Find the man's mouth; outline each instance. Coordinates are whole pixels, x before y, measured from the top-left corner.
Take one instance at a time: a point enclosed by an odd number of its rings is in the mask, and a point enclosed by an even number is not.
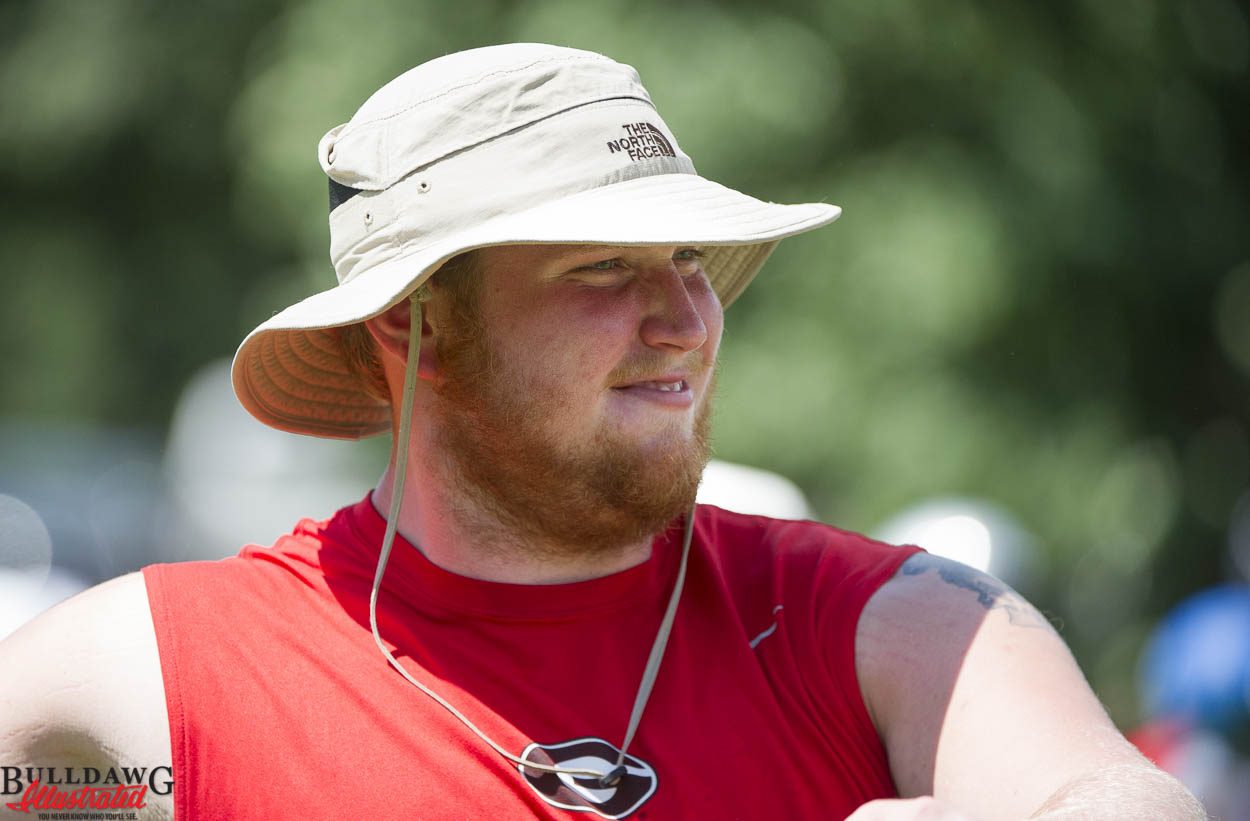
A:
[[[674,381],[647,381],[632,383],[627,385],[615,386],[613,390],[642,389],[666,392],[679,392],[685,390],[688,386],[687,382],[683,379],[679,379]]]
[[[686,373],[669,373],[661,375],[657,378],[641,379],[613,386],[611,391],[619,396],[626,397],[632,402],[642,402],[648,407],[678,410],[690,408],[695,400],[693,389]]]

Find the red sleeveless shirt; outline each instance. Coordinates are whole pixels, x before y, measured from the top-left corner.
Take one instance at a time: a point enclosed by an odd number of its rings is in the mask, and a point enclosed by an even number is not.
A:
[[[519,770],[389,666],[370,635],[367,603],[385,523],[367,499],[320,523],[305,520],[270,548],[251,546],[228,560],[147,566],[144,571],[160,654],[171,731],[177,819],[319,818],[520,819],[837,819],[869,799],[895,795],[884,751],[861,699],[853,665],[856,624],[864,603],[917,548],[890,547],[818,523],[781,521],[699,506],[685,590],[658,677],[629,754],[629,773],[612,789],[576,779]],[[379,631],[399,662],[511,753],[580,767],[615,758],[675,574],[682,533],[676,527],[656,540],[651,560],[621,573],[574,584],[535,586],[485,582],[448,573],[397,537],[379,598]]]

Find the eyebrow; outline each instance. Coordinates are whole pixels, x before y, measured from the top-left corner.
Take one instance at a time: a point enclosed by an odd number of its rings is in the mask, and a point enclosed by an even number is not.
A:
[[[588,253],[592,251],[617,254],[626,253],[642,248],[658,246],[673,247],[680,249],[704,247],[696,243],[662,243],[644,243],[629,245],[615,245],[594,243],[576,244],[553,243],[552,245],[565,247],[567,251],[560,256],[570,256]]]
[[[563,266],[582,263],[585,259],[593,256],[597,259],[613,258],[628,252],[630,246],[614,246],[595,244],[564,245],[565,250],[554,257],[553,263],[558,266]]]
[[[590,243],[586,244],[567,245],[569,255],[587,253],[593,250],[603,252],[616,252],[625,251],[635,247],[644,247],[641,246],[607,245]]]
[[[656,245],[671,245],[679,249],[701,247],[695,244],[678,244],[652,243],[632,245],[612,245],[593,243],[551,243],[556,247],[561,247],[566,249],[555,257],[555,264],[560,265],[569,264],[581,257],[595,256],[597,258],[605,258],[623,256],[635,250]]]

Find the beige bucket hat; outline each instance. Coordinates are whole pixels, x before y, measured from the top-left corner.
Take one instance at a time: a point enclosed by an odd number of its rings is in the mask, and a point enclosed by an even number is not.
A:
[[[339,284],[275,314],[246,337],[233,360],[232,381],[239,400],[257,419],[280,430],[348,440],[390,431],[390,408],[367,395],[346,363],[331,328],[364,321],[401,302],[452,256],[476,248],[513,243],[692,244],[704,248],[704,267],[723,305],[729,305],[751,280],[780,239],[827,224],[839,216],[839,207],[822,203],[783,205],[764,202],[702,178],[657,112],[634,69],[592,52],[538,44],[514,44],[470,50],[438,58],[404,73],[372,95],[348,122],[331,130],[320,141],[317,155],[331,185],[331,255]]]

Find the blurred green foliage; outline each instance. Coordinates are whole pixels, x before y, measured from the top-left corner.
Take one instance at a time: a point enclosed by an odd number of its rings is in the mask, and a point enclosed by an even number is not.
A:
[[[1250,153],[1250,25],[1233,0],[1001,3],[984,0],[759,3],[379,0],[364,7],[331,0],[205,0],[199,4],[128,0],[12,0],[0,7],[0,243],[7,267],[0,325],[6,371],[0,416],[164,429],[181,386],[202,363],[228,353],[261,318],[334,280],[326,255],[326,185],[313,156],[317,140],[390,77],[441,53],[497,42],[532,39],[598,50],[635,65],[700,172],[769,200],[838,202],[847,212],[834,227],[786,243],[729,315],[715,438],[720,456],[776,470],[797,479],[825,520],[863,531],[923,497],[957,492],[1010,509],[1042,548],[1044,564],[1025,591],[1055,616],[1117,720],[1134,721],[1133,663],[1152,622],[1179,597],[1232,573],[1225,546],[1230,511],[1250,485]]]

